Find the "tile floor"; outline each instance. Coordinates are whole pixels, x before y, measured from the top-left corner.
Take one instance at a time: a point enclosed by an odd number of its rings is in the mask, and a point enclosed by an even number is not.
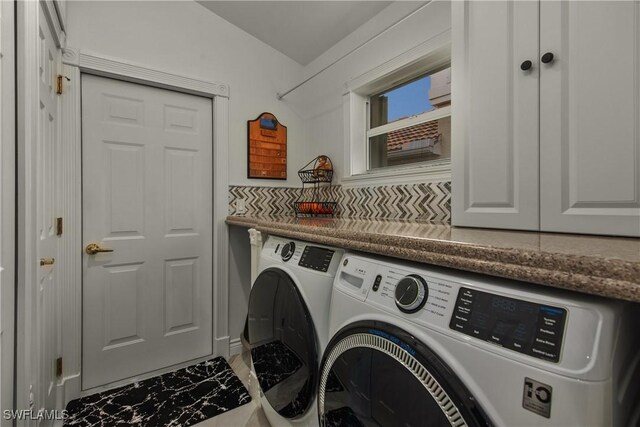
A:
[[[258,386],[257,379],[251,377],[250,372],[250,352],[245,352],[232,356],[229,360],[229,364],[251,395],[252,401],[249,403],[204,421],[195,425],[195,427],[272,427],[265,416],[260,404],[260,391]]]

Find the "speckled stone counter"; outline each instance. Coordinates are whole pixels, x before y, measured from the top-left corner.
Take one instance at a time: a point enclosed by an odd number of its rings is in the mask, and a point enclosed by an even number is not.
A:
[[[447,224],[438,224],[413,221],[317,218],[228,216],[226,223],[255,228],[261,232],[355,250],[518,280],[612,298],[640,302],[640,239],[561,234],[452,227]]]

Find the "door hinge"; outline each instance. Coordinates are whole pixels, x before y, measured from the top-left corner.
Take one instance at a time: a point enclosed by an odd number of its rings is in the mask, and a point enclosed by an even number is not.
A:
[[[58,357],[56,360],[56,377],[61,377],[63,373],[63,361],[62,357]]]
[[[56,81],[56,92],[59,96],[60,95],[63,93],[64,86],[63,82],[65,78],[66,80],[70,82],[70,78],[66,77],[68,76],[58,75]]]
[[[61,236],[63,233],[63,219],[62,217],[58,217],[57,219],[56,217],[56,234],[57,236]]]

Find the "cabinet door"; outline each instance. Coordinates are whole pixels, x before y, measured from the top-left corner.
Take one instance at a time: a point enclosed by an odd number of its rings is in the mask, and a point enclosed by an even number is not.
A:
[[[539,165],[538,161],[539,145],[539,3],[535,1],[496,1],[490,2],[452,2],[452,98],[452,221],[453,225],[537,230],[539,226],[538,204]],[[521,64],[527,60],[532,62],[531,68],[525,71],[521,70]]]
[[[540,85],[541,133],[541,230],[633,236],[640,236],[640,1],[602,1],[592,2],[574,1],[552,2],[542,1],[541,6],[541,54],[548,52],[553,53],[554,61],[541,65]]]

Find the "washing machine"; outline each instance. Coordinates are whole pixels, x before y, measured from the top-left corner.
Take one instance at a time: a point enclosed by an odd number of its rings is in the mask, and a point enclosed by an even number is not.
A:
[[[338,271],[331,301],[330,340],[321,363],[318,397],[318,413],[321,426],[539,426],[570,427],[639,425],[640,345],[637,330],[640,320],[637,305],[485,276],[347,252]]]
[[[249,300],[247,329],[252,361],[252,368],[260,386],[262,406],[272,426],[305,426],[318,424],[316,400],[320,358],[328,342],[329,309],[331,294],[336,272],[343,253],[340,249],[269,235],[261,249],[259,261],[259,273],[252,287]]]

